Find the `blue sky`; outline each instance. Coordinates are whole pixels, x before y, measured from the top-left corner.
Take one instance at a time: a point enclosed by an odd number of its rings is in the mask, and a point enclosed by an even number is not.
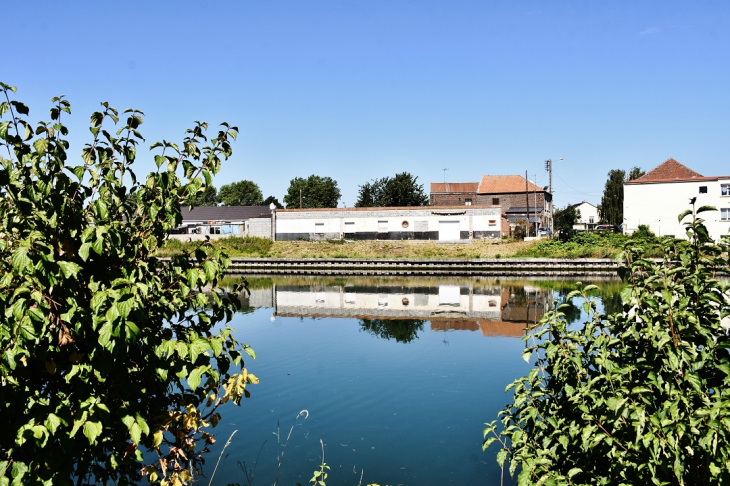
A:
[[[72,104],[73,116],[67,120],[75,154],[89,141],[88,117],[103,100],[120,109],[135,107],[147,113],[142,129],[148,144],[163,139],[179,141],[193,120],[227,121],[241,128],[232,156],[215,179],[216,187],[242,179],[254,180],[268,194],[282,199],[292,177],[316,174],[337,180],[347,207],[355,203],[359,184],[407,170],[426,186],[446,179],[453,182],[478,181],[482,174],[529,174],[540,186],[548,184],[543,160],[555,158],[553,181],[556,205],[599,201],[609,169],[639,166],[647,171],[671,156],[704,175],[730,174],[730,1],[406,1],[205,1],[39,2],[8,2],[3,7],[5,46],[0,64],[0,81],[19,87],[17,98],[31,106],[31,121],[46,119],[52,96],[64,93]],[[153,169],[152,156],[139,159],[138,175]]]

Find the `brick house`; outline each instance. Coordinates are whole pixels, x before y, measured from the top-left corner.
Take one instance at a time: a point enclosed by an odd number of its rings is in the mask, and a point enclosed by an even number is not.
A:
[[[539,227],[550,227],[553,209],[552,202],[552,195],[544,189],[537,186],[520,175],[500,175],[496,176],[484,175],[479,183],[431,183],[430,202],[433,206],[448,205],[459,205],[500,206],[504,215],[512,227],[519,220],[529,221],[532,228]]]

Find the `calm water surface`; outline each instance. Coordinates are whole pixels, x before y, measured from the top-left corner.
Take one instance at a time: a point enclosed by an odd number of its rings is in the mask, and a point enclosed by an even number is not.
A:
[[[217,440],[209,459],[209,474],[228,436],[237,429],[216,474],[214,484],[272,485],[277,471],[277,456],[283,453],[279,485],[307,484],[321,460],[323,441],[325,461],[330,467],[328,485],[353,485],[374,483],[394,485],[500,485],[501,471],[495,460],[497,449],[481,452],[483,422],[494,420],[511,397],[503,391],[509,383],[531,369],[521,358],[523,330],[527,322],[534,322],[574,287],[575,282],[467,279],[369,278],[327,279],[299,277],[249,280],[253,291],[232,323],[237,339],[254,347],[258,359],[246,361],[248,369],[260,378],[261,384],[249,387],[253,396],[239,407],[222,407],[223,421],[217,429]],[[617,306],[618,282],[599,282],[601,306]],[[584,318],[579,301],[568,317],[580,323]],[[308,418],[295,419],[301,410],[308,410]],[[505,470],[505,484],[514,484]]]

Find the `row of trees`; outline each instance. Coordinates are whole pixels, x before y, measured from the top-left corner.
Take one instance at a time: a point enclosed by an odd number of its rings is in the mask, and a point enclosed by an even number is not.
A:
[[[429,199],[422,184],[417,184],[417,177],[406,172],[390,177],[376,179],[359,187],[359,194],[355,207],[375,207],[420,206],[428,205]],[[296,177],[292,179],[283,201],[287,208],[336,208],[342,195],[336,181],[329,177],[312,175],[307,178]],[[223,186],[219,191],[212,185],[207,186],[204,190],[192,196],[187,203],[193,206],[214,206],[220,204],[231,206],[250,206],[275,204],[278,209],[283,208],[282,204],[273,196],[264,199],[260,187],[252,181],[244,180]]]
[[[264,199],[263,194],[259,186],[254,182],[247,180],[243,180],[235,183],[222,186],[219,192],[212,184],[206,187],[202,192],[198,193],[191,197],[188,203],[192,206],[214,206],[221,204],[228,206],[253,206],[275,204],[278,209],[283,207],[279,201],[274,196],[270,196]]]

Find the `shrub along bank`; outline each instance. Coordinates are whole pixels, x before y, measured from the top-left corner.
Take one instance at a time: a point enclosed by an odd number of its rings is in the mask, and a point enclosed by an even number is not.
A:
[[[602,314],[590,294],[596,286],[586,286],[569,294],[567,298],[581,297],[590,319],[581,326],[570,326],[566,304],[552,310],[523,339],[526,345],[522,358],[535,364],[530,373],[506,387],[513,392],[512,402],[499,414],[501,427],[494,421],[486,425],[484,447],[499,444],[498,462],[517,475],[519,485],[534,484],[673,484],[688,485],[729,484],[730,478],[730,338],[727,330],[730,318],[730,284],[714,279],[717,269],[729,271],[727,248],[712,244],[702,221],[689,211],[687,226],[691,241],[662,240],[663,262],[645,259],[639,246],[630,244],[620,257],[624,264],[619,273],[628,286],[620,291],[620,309]],[[697,213],[711,209],[703,207]]]
[[[565,242],[557,238],[546,240],[539,240],[534,244],[518,251],[512,256],[519,257],[550,258],[614,258],[621,252],[623,247],[628,244],[642,249],[646,257],[661,257],[662,252],[660,243],[667,238],[658,238],[644,227],[642,230],[630,236],[606,232],[601,233],[575,232]]]

